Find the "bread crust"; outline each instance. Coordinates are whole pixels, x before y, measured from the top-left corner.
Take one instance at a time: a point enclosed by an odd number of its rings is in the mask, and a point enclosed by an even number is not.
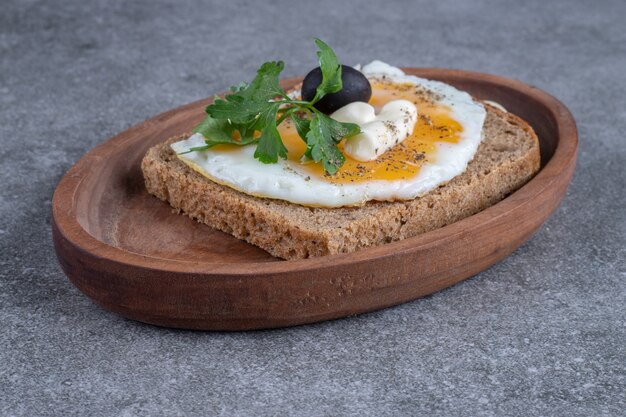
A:
[[[313,208],[278,200],[254,197],[216,183],[192,170],[179,160],[169,145],[188,136],[184,135],[174,137],[149,149],[142,162],[142,169],[147,190],[179,211],[196,220],[260,247],[274,256],[286,259],[298,259],[344,253],[403,239],[441,227],[472,215],[498,202],[530,180],[540,168],[539,142],[532,128],[519,117],[486,104],[487,115],[483,129],[483,139],[476,154],[464,173],[425,195],[409,201],[385,202],[370,201],[359,207]]]

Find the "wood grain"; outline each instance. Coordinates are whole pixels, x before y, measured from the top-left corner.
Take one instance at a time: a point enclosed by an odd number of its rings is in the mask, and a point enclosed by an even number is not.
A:
[[[438,291],[473,275],[501,260],[531,236],[555,209],[564,195],[574,171],[578,142],[575,122],[566,107],[547,93],[517,81],[491,75],[456,70],[406,68],[407,73],[447,82],[479,98],[497,101],[530,124],[540,139],[543,169],[528,184],[499,203],[475,215],[440,229],[401,241],[352,253],[297,261],[282,261],[253,246],[174,213],[168,205],[145,192],[139,163],[149,147],[172,136],[187,131],[203,117],[203,109],[209,101],[203,100],[166,112],[127,130],[87,153],[60,181],[53,199],[53,240],[60,264],[74,285],[103,307],[132,319],[163,326],[209,330],[245,330],[295,325],[342,317],[395,305]],[[298,79],[283,81],[284,88],[292,87]]]

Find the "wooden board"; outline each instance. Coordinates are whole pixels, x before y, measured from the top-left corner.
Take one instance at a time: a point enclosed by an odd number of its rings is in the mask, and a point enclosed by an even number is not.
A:
[[[412,300],[450,286],[483,270],[509,254],[532,235],[554,210],[564,195],[574,170],[577,150],[577,130],[570,112],[557,100],[539,89],[502,77],[459,70],[406,68],[407,73],[447,82],[479,98],[497,101],[532,125],[541,141],[542,169],[528,184],[499,203],[469,218],[416,237],[353,253],[304,260],[282,261],[251,245],[174,213],[167,204],[149,195],[144,188],[139,162],[149,147],[172,136],[187,131],[203,118],[203,109],[209,101],[203,100],[166,112],[127,130],[87,153],[61,180],[53,198],[53,239],[58,258],[66,274],[79,289],[103,307],[132,319],[163,326],[210,330],[238,330],[280,327],[321,321],[379,309]],[[297,79],[283,81],[285,89],[296,84]]]

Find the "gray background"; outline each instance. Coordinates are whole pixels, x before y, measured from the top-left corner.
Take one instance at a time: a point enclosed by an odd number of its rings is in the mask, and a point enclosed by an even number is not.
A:
[[[411,415],[450,416],[490,415],[557,416],[624,415],[626,407],[626,267],[625,263],[626,63],[626,1],[533,1],[340,2],[336,1],[228,2],[16,1],[1,0],[0,23],[0,415],[127,415]],[[129,321],[98,308],[69,283],[57,264],[51,243],[50,220],[51,196],[60,178],[85,152],[115,134],[155,114],[220,91],[237,82],[250,79],[262,61],[281,57],[287,64],[285,76],[302,75],[315,65],[313,36],[319,36],[335,47],[343,63],[354,64],[377,58],[397,65],[453,67],[505,75],[535,85],[560,98],[572,111],[579,124],[581,142],[577,172],[564,202],[540,231],[509,258],[468,281],[430,297],[382,311],[353,318],[283,330],[228,334],[168,330]]]

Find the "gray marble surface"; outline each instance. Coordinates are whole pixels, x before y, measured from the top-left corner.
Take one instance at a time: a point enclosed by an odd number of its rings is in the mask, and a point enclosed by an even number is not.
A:
[[[626,1],[401,1],[389,2],[287,1],[273,2],[57,1],[3,0],[0,12],[0,416],[356,415],[501,416],[617,416],[626,414],[626,221],[625,217],[626,155]],[[453,67],[505,75],[535,85],[557,96],[572,110],[580,130],[579,164],[572,184],[560,208],[531,240],[505,260],[468,281],[429,297],[372,314],[284,330],[226,334],[169,330],[129,321],[99,309],[68,282],[57,264],[51,242],[50,219],[51,197],[58,180],[86,151],[124,129],[162,111],[209,95],[250,77],[261,62],[274,57],[286,60],[285,76],[304,74],[315,64],[312,36],[319,36],[335,47],[343,62],[353,64],[377,58],[399,65]]]

